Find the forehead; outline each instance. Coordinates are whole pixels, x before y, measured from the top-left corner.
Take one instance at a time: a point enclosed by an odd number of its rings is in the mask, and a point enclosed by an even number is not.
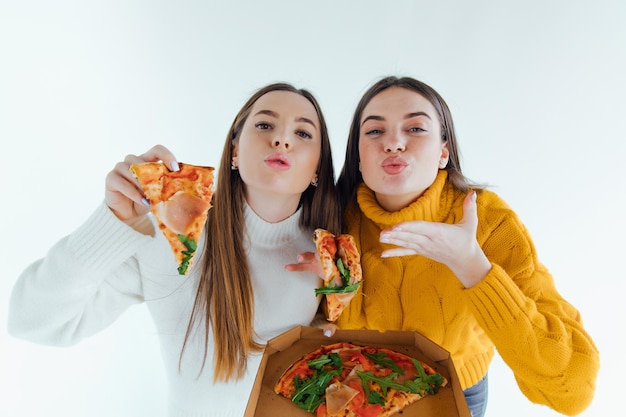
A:
[[[282,117],[293,118],[306,118],[314,122],[318,125],[319,119],[314,106],[307,98],[299,94],[287,91],[270,91],[259,98],[252,107],[251,111],[251,115],[255,115],[259,111],[272,111]]]
[[[375,95],[365,107],[362,115],[362,119],[372,115],[389,116],[396,115],[402,117],[406,114],[413,113],[420,111],[429,114],[433,120],[435,120],[436,112],[435,108],[428,99],[413,90],[401,87],[391,87]]]

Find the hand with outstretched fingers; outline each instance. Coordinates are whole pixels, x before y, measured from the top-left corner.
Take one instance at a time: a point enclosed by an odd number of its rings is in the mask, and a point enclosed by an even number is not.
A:
[[[399,247],[383,251],[381,257],[388,257],[414,255],[421,255],[448,266],[466,288],[471,287],[482,280],[491,269],[491,264],[479,245],[476,236],[478,224],[476,197],[476,192],[472,191],[466,196],[463,206],[463,217],[460,222],[453,224],[423,221],[413,221],[400,223],[388,229],[381,231],[380,242],[395,245]]]

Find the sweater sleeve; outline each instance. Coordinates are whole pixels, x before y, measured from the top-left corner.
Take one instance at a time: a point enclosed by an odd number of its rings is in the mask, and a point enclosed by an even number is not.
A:
[[[117,219],[105,204],[101,204],[85,223],[74,232],[61,240],[50,249],[46,256],[27,267],[18,279],[12,291],[9,308],[8,330],[11,335],[37,343],[60,346],[71,345],[103,329],[114,321],[126,308],[143,300],[141,280],[133,254],[153,238],[136,230],[151,230],[151,220],[146,216],[131,227]]]
[[[495,345],[500,355],[512,370],[521,390],[527,398],[533,402],[546,405],[563,414],[576,415],[587,407],[593,398],[599,363],[599,353],[590,335],[585,331],[579,312],[559,294],[548,270],[539,262],[534,245],[527,231],[514,213],[510,212],[488,233],[486,241],[481,245],[492,263],[492,270],[482,282],[464,292],[478,321]]]

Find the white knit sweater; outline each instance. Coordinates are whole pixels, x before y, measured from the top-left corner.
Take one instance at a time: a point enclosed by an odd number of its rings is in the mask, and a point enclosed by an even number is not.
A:
[[[160,232],[153,233],[155,225],[152,217],[146,216],[130,226],[118,220],[103,203],[82,226],[52,247],[46,257],[35,262],[22,273],[12,292],[9,315],[9,331],[12,335],[42,344],[68,346],[100,331],[117,319],[129,306],[145,301],[158,330],[169,389],[170,417],[195,416],[238,417],[243,415],[260,360],[261,355],[253,355],[248,362],[248,372],[242,380],[229,383],[213,383],[212,350],[213,339],[210,335],[206,369],[198,378],[203,352],[203,338],[199,334],[189,342],[182,358],[181,371],[178,366],[182,344],[193,304],[202,261],[202,240],[188,276],[180,276],[169,245]],[[245,212],[247,256],[250,268],[255,300],[255,330],[263,342],[297,325],[309,325],[319,305],[313,290],[322,283],[314,274],[287,272],[283,265],[295,263],[298,253],[315,250],[311,231],[299,228],[300,211],[280,223],[270,224],[260,218],[247,206]]]

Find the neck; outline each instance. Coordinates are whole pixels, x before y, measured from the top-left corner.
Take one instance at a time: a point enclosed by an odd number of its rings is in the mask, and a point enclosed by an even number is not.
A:
[[[260,218],[269,223],[278,223],[292,216],[297,210],[300,199],[300,195],[291,195],[264,193],[254,193],[246,192],[246,201],[249,206]]]

